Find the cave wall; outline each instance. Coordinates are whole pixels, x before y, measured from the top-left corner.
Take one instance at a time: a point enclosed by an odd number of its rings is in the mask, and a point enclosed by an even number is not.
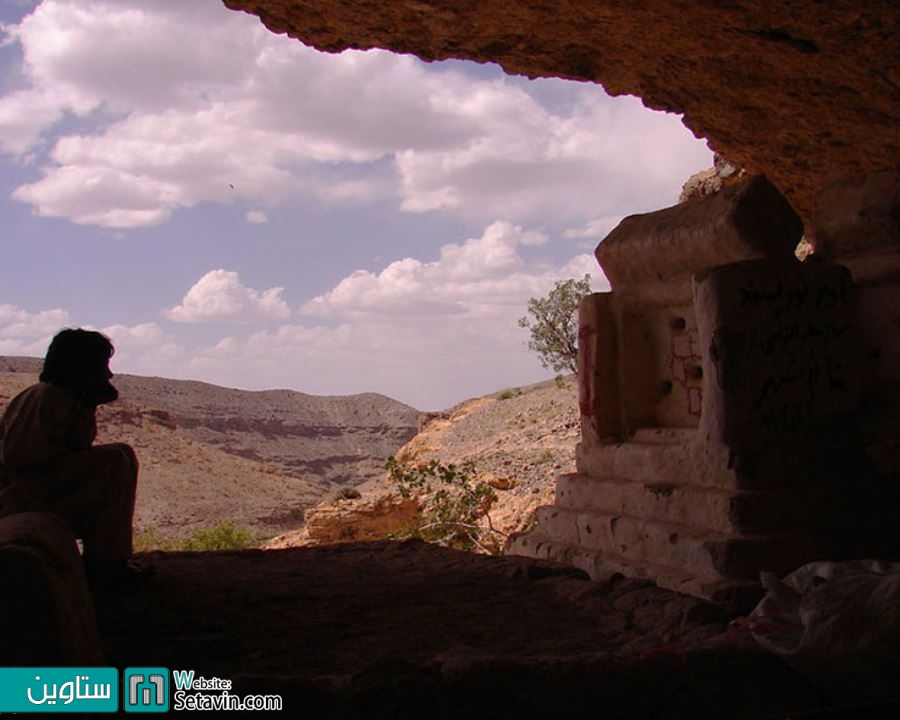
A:
[[[507,72],[535,77],[555,77],[600,83],[611,95],[638,95],[648,107],[684,114],[684,122],[697,136],[706,137],[711,148],[752,173],[764,173],[794,205],[812,235],[816,199],[821,190],[837,181],[898,165],[898,88],[900,77],[896,39],[900,7],[894,0],[796,0],[786,4],[764,0],[592,0],[390,0],[222,0],[228,8],[255,13],[272,32],[285,33],[319,49],[335,53],[348,48],[383,48],[433,61],[452,58],[499,63]]]

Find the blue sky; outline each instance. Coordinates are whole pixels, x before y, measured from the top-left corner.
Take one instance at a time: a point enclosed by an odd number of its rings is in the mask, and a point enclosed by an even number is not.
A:
[[[592,273],[596,291],[607,288],[591,251],[622,216],[672,205],[687,176],[712,164],[710,151],[672,116],[647,111],[636,98],[610,98],[596,85],[506,76],[495,66],[459,62],[429,63],[380,51],[326,55],[265,30],[256,17],[226,10],[218,0],[46,0],[42,3],[8,0],[0,2],[0,354],[42,355],[52,334],[62,326],[91,326],[109,334],[117,347],[113,371],[196,379],[247,389],[286,387],[314,394],[384,393],[422,409],[439,409],[473,396],[549,377],[527,348],[527,334],[515,324],[529,297],[545,294],[558,279]]]

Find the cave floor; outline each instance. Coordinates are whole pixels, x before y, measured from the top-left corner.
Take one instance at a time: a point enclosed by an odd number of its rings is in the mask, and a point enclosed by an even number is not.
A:
[[[835,704],[776,657],[757,646],[750,635],[734,626],[720,609],[645,582],[617,577],[605,583],[590,583],[579,572],[521,558],[472,555],[414,541],[349,544],[309,548],[202,553],[153,553],[143,556],[156,566],[155,576],[138,587],[94,590],[95,604],[108,662],[117,667],[163,667],[232,680],[232,694],[280,694],[286,712],[295,717],[518,718],[577,713],[589,718],[722,718],[849,717],[819,708]]]

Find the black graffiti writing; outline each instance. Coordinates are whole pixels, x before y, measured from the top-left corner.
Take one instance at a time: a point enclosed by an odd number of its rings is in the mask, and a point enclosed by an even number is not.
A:
[[[831,345],[845,340],[850,336],[851,328],[850,323],[843,323],[833,320],[811,320],[800,323],[786,324],[770,332],[757,330],[745,332],[742,344],[745,357],[750,358],[757,354],[766,357],[778,354],[797,354],[803,352],[817,353]]]
[[[761,412],[762,423],[767,430],[778,433],[792,433],[809,429],[812,424],[812,404],[808,401],[799,401],[790,403],[784,403],[778,406]]]
[[[763,304],[774,304],[779,301],[784,288],[779,280],[775,289],[768,291],[756,288],[753,281],[749,281],[746,285],[742,285],[739,289],[742,306],[756,307]]]
[[[846,390],[848,386],[847,370],[844,364],[830,357],[815,358],[802,365],[796,364],[779,373],[770,375],[763,380],[752,408],[759,410],[764,407],[776,406],[784,402],[784,392],[791,390],[795,400],[798,393],[802,395],[804,400],[813,404],[822,393],[829,394]]]
[[[760,391],[754,403],[753,407],[757,409],[761,407],[765,402],[771,398],[776,397],[783,391],[786,386],[795,384],[801,382],[806,374],[804,369],[800,368],[792,368],[791,370],[769,378],[764,381]]]
[[[846,278],[841,278],[835,281],[819,285],[806,282],[786,285],[779,279],[774,281],[774,285],[766,288],[758,287],[754,280],[748,280],[739,287],[740,306],[752,308],[769,307],[774,319],[779,320],[787,314],[800,312],[812,307],[821,312],[849,306],[849,295]]]

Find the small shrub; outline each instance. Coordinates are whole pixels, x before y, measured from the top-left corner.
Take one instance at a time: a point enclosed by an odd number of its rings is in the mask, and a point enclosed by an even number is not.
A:
[[[495,397],[498,401],[507,400],[512,398],[518,393],[512,389],[504,389],[497,393]]]
[[[401,496],[407,499],[416,493],[428,495],[420,526],[410,530],[406,537],[417,537],[427,541],[456,549],[469,550],[476,548],[484,552],[495,554],[501,550],[496,536],[501,534],[490,526],[489,509],[498,496],[487,482],[477,480],[474,463],[468,461],[459,465],[441,463],[435,460],[414,465],[400,463],[393,456],[387,459],[386,468],[389,478],[396,486]],[[487,520],[487,529],[478,523],[483,520]]]
[[[134,534],[133,545],[135,552],[148,552],[153,550],[172,551],[196,551],[242,549],[255,546],[269,538],[258,537],[254,538],[250,531],[236,529],[230,521],[223,521],[211,528],[198,530],[188,536],[178,537],[166,537],[153,525],[143,527]]]
[[[147,552],[153,550],[165,550],[174,549],[175,542],[169,539],[164,538],[156,526],[147,526],[137,531],[133,538],[133,546],[135,552]]]
[[[181,539],[177,544],[177,549],[185,551],[201,551],[245,549],[252,546],[252,537],[249,531],[236,529],[230,521],[223,521],[208,529],[201,529],[194,532],[191,536]]]

